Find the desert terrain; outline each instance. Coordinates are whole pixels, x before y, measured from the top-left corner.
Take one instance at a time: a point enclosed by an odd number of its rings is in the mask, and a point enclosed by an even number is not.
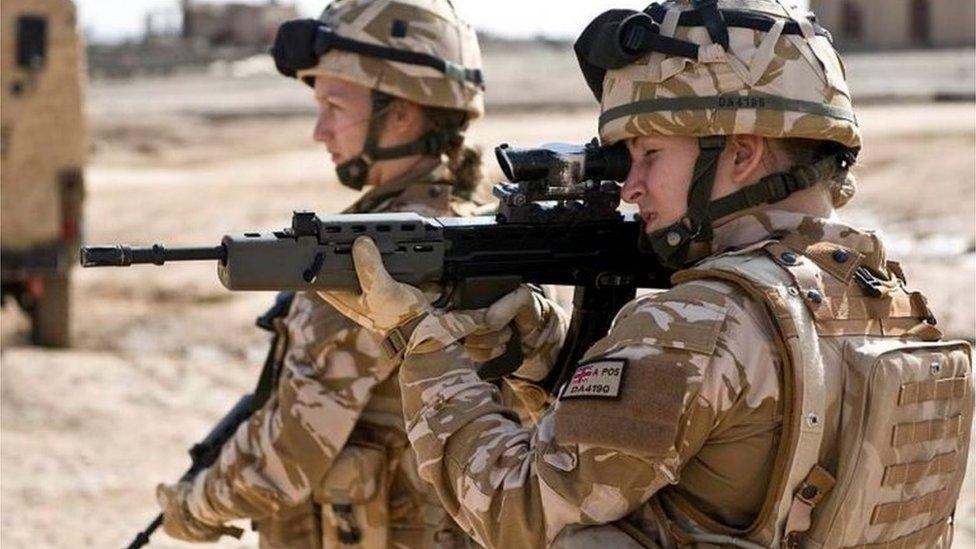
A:
[[[0,544],[4,547],[120,547],[157,513],[153,489],[158,482],[175,480],[189,463],[186,452],[256,380],[269,336],[254,327],[254,319],[271,304],[270,293],[228,293],[218,282],[212,264],[177,264],[116,269],[77,269],[74,274],[74,349],[43,350],[27,345],[25,316],[10,304],[2,309],[2,364],[0,368]],[[311,94],[304,86],[269,76],[260,61],[252,73],[246,65],[217,68],[214,74],[93,83],[89,95],[93,154],[87,178],[85,242],[92,243],[214,245],[225,232],[276,229],[288,225],[293,208],[335,213],[356,197],[337,183],[325,151],[312,141]],[[887,235],[893,258],[902,262],[912,284],[927,294],[944,331],[953,338],[976,339],[976,103],[938,102],[869,103],[858,110],[865,136],[858,196],[841,214],[855,224],[878,227]],[[562,72],[551,101],[529,101],[515,90],[540,83],[505,82],[487,117],[470,130],[472,140],[482,146],[492,182],[501,176],[490,150],[502,141],[527,147],[548,141],[583,142],[595,134],[596,113],[575,73]],[[959,509],[956,548],[976,544],[976,489],[970,473]],[[218,547],[256,547],[256,537],[249,532],[241,541],[223,540]],[[186,547],[158,534],[152,547]],[[561,71],[556,63],[535,65]]]

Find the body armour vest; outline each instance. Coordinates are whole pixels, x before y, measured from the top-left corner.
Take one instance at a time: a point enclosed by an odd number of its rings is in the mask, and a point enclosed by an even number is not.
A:
[[[861,253],[834,243],[818,241],[791,234],[779,240],[765,240],[745,249],[714,256],[674,276],[675,283],[714,278],[737,286],[763,304],[772,322],[783,369],[784,420],[772,478],[760,513],[749,527],[737,531],[718,523],[686,502],[658,499],[675,547],[737,546],[881,549],[950,548],[952,533],[952,517],[966,468],[974,405],[971,347],[964,341],[943,341],[922,294],[907,290],[898,264],[886,261],[880,270],[866,266]]]

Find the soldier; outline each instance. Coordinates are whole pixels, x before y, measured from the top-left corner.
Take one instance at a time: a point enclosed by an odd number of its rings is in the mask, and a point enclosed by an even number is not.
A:
[[[158,487],[158,499],[164,511],[164,529],[170,536],[191,541],[212,541],[231,530],[224,524],[238,518],[254,518],[262,547],[431,547],[456,545],[464,537],[418,478],[416,460],[406,438],[394,362],[384,355],[380,339],[353,324],[313,294],[297,294],[279,325],[288,341],[276,392],[223,449],[218,461],[191,481]],[[273,51],[279,71],[313,85],[319,113],[313,137],[329,151],[341,182],[355,189],[372,188],[348,209],[348,213],[411,211],[433,216],[454,215],[471,206],[467,203],[480,179],[478,153],[465,145],[463,134],[469,121],[484,113],[479,48],[473,29],[460,20],[447,0],[338,0],[327,7],[318,20],[289,21],[280,28]]]
[[[603,144],[626,143],[633,161],[621,197],[639,208],[649,248],[666,264],[679,268],[670,290],[633,300],[620,311],[608,335],[590,348],[535,427],[520,426],[492,386],[479,380],[458,338],[472,330],[502,326],[515,314],[520,332],[539,331],[532,321],[553,305],[522,290],[482,311],[433,311],[418,290],[390,279],[371,240],[360,238],[352,249],[363,291],[322,294],[340,310],[393,340],[406,341],[399,376],[409,437],[425,479],[461,526],[483,545],[495,547],[690,547],[852,547],[871,549],[950,546],[953,510],[966,467],[974,405],[970,349],[964,342],[943,342],[922,294],[908,290],[898,264],[888,260],[879,234],[846,225],[835,213],[854,193],[850,170],[862,142],[841,63],[825,32],[811,15],[777,0],[697,0],[653,4],[643,11],[610,10],[593,21],[575,44],[582,70],[601,107],[599,127]]]

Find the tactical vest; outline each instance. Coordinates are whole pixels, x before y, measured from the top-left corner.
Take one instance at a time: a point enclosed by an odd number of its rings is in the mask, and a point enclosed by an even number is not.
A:
[[[885,274],[862,267],[862,255],[855,250],[827,242],[807,241],[793,234],[780,241],[765,241],[743,250],[715,256],[675,276],[675,283],[714,278],[736,285],[765,306],[776,332],[777,347],[783,363],[782,392],[784,418],[779,448],[765,502],[752,525],[742,530],[728,528],[688,505],[663,502],[662,511],[676,546],[790,547],[868,549],[949,548],[952,535],[952,517],[966,468],[974,406],[971,347],[964,341],[943,341],[921,293],[907,291],[899,265],[888,261]]]

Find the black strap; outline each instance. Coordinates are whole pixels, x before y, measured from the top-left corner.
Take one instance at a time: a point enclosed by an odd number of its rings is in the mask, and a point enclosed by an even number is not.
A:
[[[724,147],[724,137],[699,138],[700,151],[689,192],[687,213],[683,219],[650,235],[642,236],[641,245],[643,249],[650,248],[666,266],[680,268],[686,265],[691,242],[709,242],[713,235],[713,221],[758,205],[779,202],[794,193],[811,187],[850,167],[856,157],[856,151],[846,150],[825,157],[809,165],[796,166],[787,171],[770,175],[749,186],[710,202],[718,156]]]
[[[725,136],[709,136],[699,138],[699,154],[695,165],[688,196],[688,210],[682,219],[668,227],[661,229],[646,237],[651,249],[658,257],[663,265],[674,268],[682,268],[686,262],[692,241],[709,241],[712,237],[712,218],[709,203],[715,179],[719,156],[725,147],[726,140]],[[646,245],[642,236],[642,248]]]
[[[323,55],[332,49],[336,49],[391,61],[429,67],[439,71],[449,78],[459,81],[471,83],[484,90],[484,79],[480,69],[471,69],[435,56],[424,53],[398,49],[360,41],[344,37],[336,33],[325,24],[320,23],[316,33],[313,47],[317,56]]]
[[[279,345],[283,344],[282,340],[282,334],[278,332],[274,324],[274,319],[283,318],[288,314],[295,295],[295,292],[280,292],[276,297],[274,305],[263,315],[257,319],[256,324],[263,329],[274,332],[258,382],[253,394],[252,407],[252,412],[257,411],[269,400],[277,384],[281,368]]]
[[[719,12],[727,27],[732,28],[745,28],[768,33],[777,21],[774,17],[755,12],[739,10],[720,9]],[[678,20],[678,26],[693,27],[705,26],[702,14],[695,10],[689,10],[681,13]],[[661,5],[654,2],[643,11],[658,23],[662,23],[668,10]],[[798,22],[790,20],[786,22],[782,34],[787,35],[803,35]],[[831,32],[811,20],[816,34],[832,40]]]
[[[643,12],[635,12],[620,22],[614,42],[619,45],[620,49],[635,60],[648,52],[658,52],[670,55],[697,59],[699,52],[699,46],[694,43],[666,36],[660,34],[660,25]],[[621,63],[620,55],[616,61],[621,67],[628,63]],[[620,68],[607,66],[604,68]]]
[[[713,43],[721,45],[725,51],[729,51],[730,40],[727,26],[723,16],[717,5],[717,0],[693,0],[692,4],[702,20]]]
[[[725,136],[699,137],[699,155],[696,161],[689,191],[687,217],[686,224],[696,232],[695,240],[704,241],[712,240],[712,222],[714,218],[710,211],[709,205],[713,191],[719,156],[725,147],[726,141]]]
[[[747,187],[712,202],[708,207],[713,219],[718,219],[739,211],[760,205],[778,202],[798,191],[806,189],[832,176],[840,170],[845,169],[849,166],[849,152],[828,156],[810,165],[796,166],[788,171],[770,175]]]
[[[387,111],[393,97],[375,90],[372,94],[372,112],[363,148],[360,154],[336,167],[337,174],[342,184],[357,191],[364,187],[370,166],[376,161],[416,155],[438,155],[445,152],[462,138],[458,128],[431,130],[415,140],[410,142],[388,147],[379,147],[378,143]]]
[[[341,184],[356,191],[360,191],[364,188],[370,167],[376,158],[375,153],[379,150],[378,143],[387,109],[392,102],[392,96],[373,89],[371,96],[371,113],[367,128],[367,132],[361,152],[356,157],[336,166],[336,172]]]
[[[455,140],[460,136],[456,131],[440,131],[432,130],[414,141],[407,143],[390,147],[382,148],[376,148],[371,156],[373,160],[378,160],[415,155],[433,155],[445,152]]]

